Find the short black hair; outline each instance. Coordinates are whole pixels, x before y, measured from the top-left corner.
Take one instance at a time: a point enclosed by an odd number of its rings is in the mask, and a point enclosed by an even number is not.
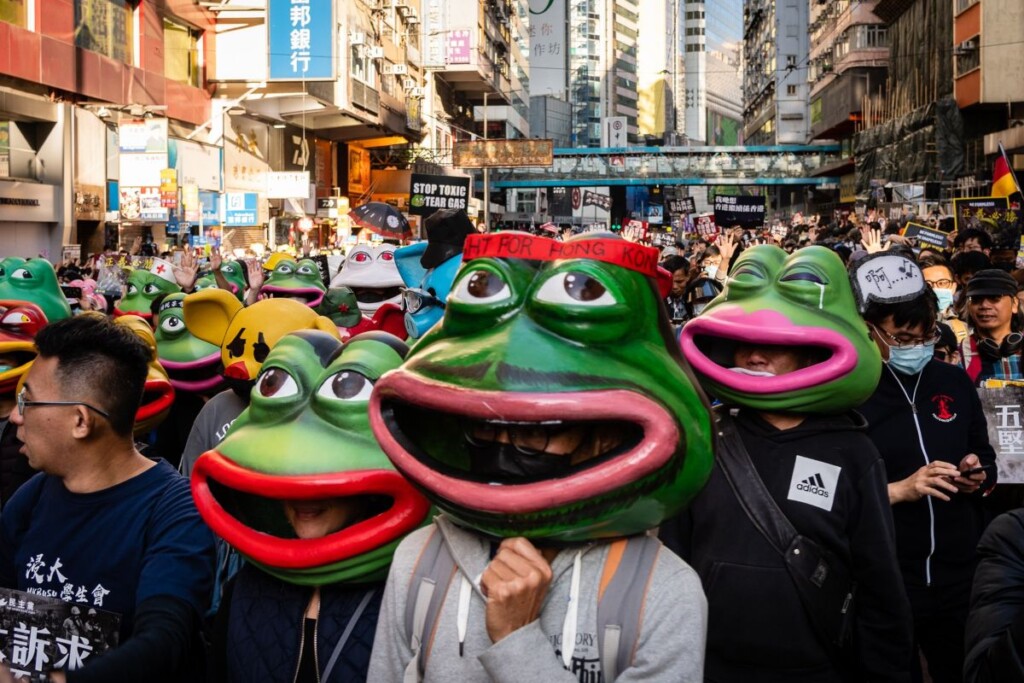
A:
[[[127,436],[132,433],[136,412],[141,402],[151,355],[150,347],[129,329],[100,314],[84,314],[49,324],[36,335],[35,342],[40,358],[57,358],[57,380],[67,400],[86,398],[109,413],[111,426],[118,435]]]
[[[986,230],[979,228],[968,228],[959,231],[954,241],[954,247],[959,248],[966,244],[966,242],[972,239],[977,239],[980,247],[983,249],[991,249],[993,246],[993,240],[990,234]]]
[[[961,252],[954,255],[951,261],[952,272],[957,276],[961,276],[967,273],[973,273],[992,267],[989,257],[982,252],[974,251]]]
[[[932,267],[946,267],[952,274],[952,269],[949,263],[945,257],[939,253],[928,249],[922,249],[918,257],[918,263],[921,269]]]
[[[681,269],[689,269],[689,262],[685,257],[678,255],[667,257],[660,265],[668,271],[668,272],[673,273]]]
[[[933,329],[936,325],[938,313],[938,303],[936,295],[931,288],[927,288],[916,297],[908,301],[893,303],[884,303],[873,301],[869,303],[863,315],[864,320],[876,325],[892,315],[892,323],[897,327],[902,327],[908,325],[912,327],[922,326],[927,330]]]

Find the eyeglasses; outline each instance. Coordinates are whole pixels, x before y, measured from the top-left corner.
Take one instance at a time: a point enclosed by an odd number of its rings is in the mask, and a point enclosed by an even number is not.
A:
[[[422,289],[410,288],[406,288],[402,294],[403,300],[406,311],[413,314],[426,307],[433,305],[441,308],[445,308],[445,302],[434,296],[430,293]]]
[[[941,289],[949,289],[955,284],[953,280],[949,279],[940,279],[931,281],[926,280],[926,282],[929,287]]]
[[[891,348],[906,349],[938,342],[941,336],[940,330],[936,328],[923,337],[899,337],[895,336],[873,324],[870,324],[884,343]]]
[[[25,395],[26,388],[22,388],[17,394],[16,399],[17,408],[20,415],[24,415],[25,409],[30,406],[81,405],[94,411],[109,420],[111,415],[103,410],[85,402],[77,401],[40,401],[26,400]]]

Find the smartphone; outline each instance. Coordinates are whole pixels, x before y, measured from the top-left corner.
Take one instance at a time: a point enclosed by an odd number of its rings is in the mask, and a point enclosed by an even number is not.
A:
[[[958,474],[962,477],[966,477],[983,472],[989,468],[985,466],[980,466],[962,471]]]
[[[61,285],[62,294],[70,301],[77,302],[82,296],[82,288],[65,285]]]

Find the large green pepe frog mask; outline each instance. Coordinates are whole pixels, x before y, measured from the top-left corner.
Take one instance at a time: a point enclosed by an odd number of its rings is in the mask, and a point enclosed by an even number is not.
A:
[[[300,301],[313,308],[317,307],[321,302],[327,290],[321,279],[316,262],[310,259],[304,259],[297,262],[290,259],[281,259],[276,264],[272,272],[261,289],[261,296],[268,298],[292,298]]]
[[[367,406],[372,386],[382,374],[399,366],[407,347],[391,335],[375,332],[360,335],[343,344],[325,332],[306,330],[282,336],[264,362],[248,408],[238,417],[224,441],[198,459],[192,475],[192,490],[200,513],[213,530],[263,570],[290,583],[306,585],[380,580],[385,576],[396,546],[405,535],[425,522],[430,504],[395,471],[370,431]],[[282,501],[314,501],[343,497],[358,506],[357,517],[342,529],[321,538],[297,539],[284,513]]]
[[[55,322],[71,316],[70,305],[61,291],[54,267],[44,259],[32,259],[28,260],[18,257],[7,257],[0,261],[0,299],[14,301],[23,301],[33,303],[43,311],[48,322]]]
[[[221,356],[220,347],[197,338],[187,329],[184,318],[184,302],[187,295],[180,292],[163,297],[158,306],[155,333],[159,361],[168,373],[172,386],[179,392],[190,392],[211,394],[223,387]]]
[[[173,265],[168,261],[161,259],[153,259],[152,265],[148,270],[140,268],[132,270],[127,279],[125,296],[116,303],[114,313],[115,317],[128,314],[137,315],[148,321],[152,320],[152,306],[155,300],[162,295],[180,292],[181,288],[175,281],[173,273]]]
[[[881,357],[859,314],[847,273],[840,258],[827,247],[806,247],[788,256],[781,248],[764,244],[745,251],[735,263],[724,291],[706,307],[700,316],[685,325],[679,337],[683,353],[709,393],[723,401],[762,410],[807,413],[840,413],[859,405],[873,393],[881,373]],[[734,353],[739,344],[786,347],[797,350],[810,365],[780,376],[760,376],[733,371]]]
[[[455,521],[494,537],[524,536],[547,542],[576,542],[635,534],[654,527],[683,508],[704,485],[713,461],[711,425],[706,399],[682,359],[653,279],[658,252],[608,235],[584,235],[564,243],[520,233],[499,233],[468,237],[462,267],[449,294],[445,315],[416,345],[405,364],[376,383],[369,411],[374,432],[394,465]]]

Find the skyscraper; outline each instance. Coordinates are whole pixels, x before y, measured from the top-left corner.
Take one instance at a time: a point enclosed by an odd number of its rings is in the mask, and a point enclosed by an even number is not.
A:
[[[807,70],[809,45],[808,24],[808,0],[744,0],[744,138],[747,144],[805,144],[809,135]]]

